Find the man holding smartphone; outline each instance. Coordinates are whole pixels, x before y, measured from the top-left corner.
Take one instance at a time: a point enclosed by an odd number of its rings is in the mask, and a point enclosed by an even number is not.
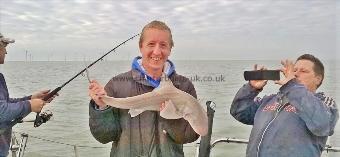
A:
[[[231,115],[240,122],[249,125],[253,125],[247,148],[246,157],[253,157],[320,157],[328,137],[334,133],[334,128],[339,117],[338,109],[334,100],[323,93],[316,93],[317,88],[321,85],[324,77],[324,67],[320,60],[312,55],[308,54],[304,54],[298,58],[294,65],[293,61],[286,60],[281,62],[283,66],[280,70],[284,74],[285,78],[274,82],[281,86],[279,93],[259,98],[256,96],[262,91],[268,80],[251,80],[240,89],[233,100],[230,111]],[[255,70],[265,70],[264,67],[258,69],[255,64]]]

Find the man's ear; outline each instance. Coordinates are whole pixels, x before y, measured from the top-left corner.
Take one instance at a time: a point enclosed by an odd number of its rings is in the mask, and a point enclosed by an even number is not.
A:
[[[322,76],[321,75],[317,75],[316,78],[317,83],[316,81],[317,87],[320,86],[322,80]]]

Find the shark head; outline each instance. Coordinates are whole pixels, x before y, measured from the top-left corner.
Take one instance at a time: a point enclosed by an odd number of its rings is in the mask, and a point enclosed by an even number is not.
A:
[[[163,72],[161,78],[161,80],[160,84],[158,88],[167,87],[171,86],[174,87],[173,83],[172,82],[168,76],[167,78],[167,75]]]

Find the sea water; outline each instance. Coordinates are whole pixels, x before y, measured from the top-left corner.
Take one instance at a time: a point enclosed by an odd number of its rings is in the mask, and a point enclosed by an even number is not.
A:
[[[71,157],[75,156],[75,147],[79,157],[108,157],[111,149],[111,144],[102,144],[95,140],[90,132],[88,124],[88,103],[90,99],[88,95],[88,82],[86,76],[80,76],[67,85],[59,92],[60,96],[54,99],[51,104],[47,105],[43,110],[49,110],[53,112],[53,116],[51,120],[37,128],[33,128],[33,123],[27,122],[17,125],[12,129],[19,140],[20,138],[20,133],[27,133],[29,136],[25,153],[25,157]],[[191,79],[195,86],[198,97],[203,106],[207,100],[213,101],[216,105],[212,137],[212,141],[220,138],[229,137],[248,139],[250,133],[251,127],[243,124],[235,120],[229,113],[230,106],[234,96],[238,89],[246,82],[243,78],[243,71],[248,70],[252,70],[254,63],[264,65],[269,69],[275,69],[280,68],[280,61],[269,61],[249,60],[245,61],[213,60],[207,61],[174,61],[178,73]],[[11,97],[21,97],[43,89],[53,89],[60,86],[91,62],[61,62],[7,62],[0,67],[0,70],[5,76]],[[89,69],[91,79],[96,79],[103,85],[107,83],[109,79],[118,74],[130,70],[131,66],[131,61],[102,61]],[[340,68],[333,62],[325,62],[326,72],[324,82],[318,91],[323,91],[336,99],[339,105],[340,99],[339,93],[337,90],[340,84],[339,78]],[[211,156],[215,157],[236,157],[245,156],[246,146],[245,144],[222,143],[217,145],[211,151]],[[278,92],[279,86],[269,81],[265,88],[259,96]],[[197,141],[183,146],[187,157],[195,156],[196,151]],[[329,140],[330,145],[340,146],[340,125],[338,124],[334,134]],[[324,156],[332,157],[339,156],[339,153],[323,153]],[[34,119],[36,114],[31,114],[25,119]]]

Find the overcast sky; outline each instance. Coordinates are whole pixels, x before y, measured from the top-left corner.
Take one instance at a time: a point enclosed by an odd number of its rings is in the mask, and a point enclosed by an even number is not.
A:
[[[165,22],[172,28],[175,45],[170,58],[179,60],[190,59],[263,60],[289,58],[293,59],[303,53],[311,53],[323,59],[335,59],[340,60],[339,49],[339,25],[339,3],[335,0],[316,0],[255,1],[205,0],[201,1],[195,0],[170,0],[166,1],[138,0],[116,1],[110,0],[0,0],[0,32],[6,36],[16,39],[15,44],[8,46],[8,53],[6,60],[25,60],[25,52],[32,56],[34,60],[85,60],[94,59],[111,49],[117,44],[140,32],[143,26],[152,20],[157,19]],[[138,46],[138,38],[117,49],[116,54],[111,54],[108,58],[109,60],[118,59],[130,60],[139,53]]]

